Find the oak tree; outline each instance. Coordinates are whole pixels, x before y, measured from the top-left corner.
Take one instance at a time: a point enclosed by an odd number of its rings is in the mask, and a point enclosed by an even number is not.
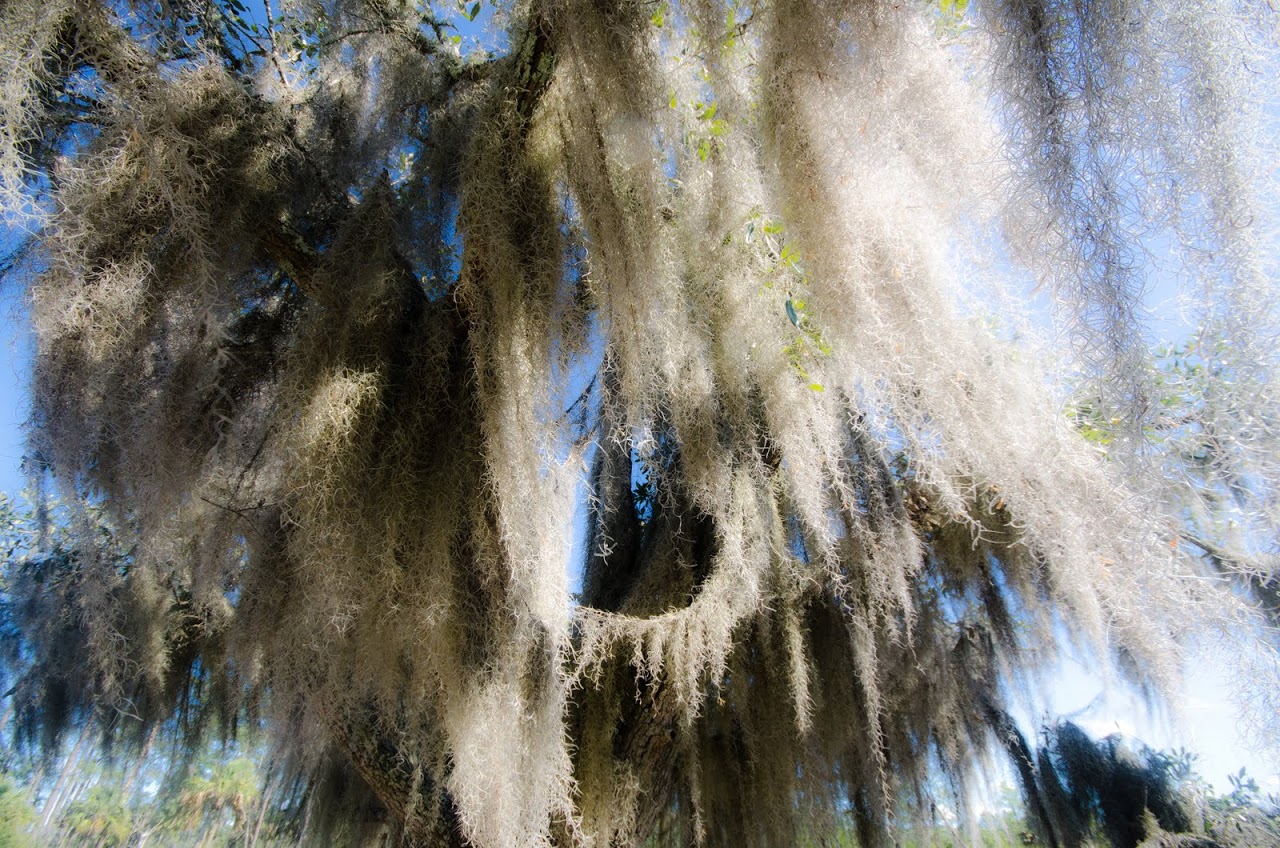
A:
[[[76,538],[11,577],[25,641],[13,695],[21,722],[50,731],[94,715],[116,736],[263,723],[333,816],[377,798],[417,845],[797,845],[853,820],[861,845],[887,845],[895,828],[958,805],[989,752],[1010,755],[1035,811],[1036,764],[1011,712],[1020,692],[1034,696],[1062,646],[1073,645],[1152,693],[1173,691],[1188,638],[1235,633],[1269,644],[1277,578],[1276,297],[1268,271],[1266,105],[1274,11],[1232,0],[943,0],[505,0],[494,8],[401,0],[5,0],[0,3],[0,178],[7,220],[32,232],[7,276],[27,281],[35,340],[31,464],[71,505]],[[1187,293],[1198,332],[1175,369],[1156,365],[1148,348],[1146,293],[1156,264]],[[1020,293],[1031,286],[1056,304],[1059,335],[1047,346]],[[482,49],[457,29],[480,15],[496,29]]]

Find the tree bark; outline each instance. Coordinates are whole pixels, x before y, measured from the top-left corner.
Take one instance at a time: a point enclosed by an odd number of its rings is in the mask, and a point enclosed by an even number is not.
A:
[[[431,792],[423,792],[424,784],[429,788],[429,779],[415,775],[414,770],[393,743],[369,728],[338,720],[331,724],[332,737],[356,771],[369,786],[391,815],[402,822],[408,844],[419,848],[465,848],[468,844],[462,835],[453,802],[442,789],[438,794],[440,807],[435,816],[411,815],[416,800],[421,794],[430,797]]]
[[[672,686],[661,683],[646,697],[638,701],[624,729],[621,748],[624,760],[635,768],[646,791],[636,818],[635,827],[625,848],[633,848],[642,844],[655,829],[664,811],[668,808],[675,783],[679,763],[678,728],[678,707]]]

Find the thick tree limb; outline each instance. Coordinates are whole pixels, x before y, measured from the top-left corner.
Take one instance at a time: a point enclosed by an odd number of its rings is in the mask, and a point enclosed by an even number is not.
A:
[[[330,723],[333,742],[341,749],[353,767],[391,814],[403,823],[406,835],[415,848],[464,848],[467,844],[458,825],[456,811],[448,794],[442,791],[437,795],[440,808],[434,815],[415,808],[416,799],[432,795],[424,790],[430,779],[415,770],[394,744],[367,725],[363,725],[347,720],[338,719]]]

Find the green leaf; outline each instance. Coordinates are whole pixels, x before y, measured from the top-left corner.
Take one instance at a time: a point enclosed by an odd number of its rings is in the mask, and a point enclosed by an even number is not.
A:
[[[800,317],[792,299],[787,299],[785,306],[787,315],[792,324],[798,328],[800,327]]]
[[[709,156],[711,151],[710,139],[704,139],[699,145],[697,150],[700,161],[705,162]]]
[[[467,19],[473,22],[479,13],[481,6],[480,2],[476,2],[471,5],[466,14]]]
[[[814,382],[809,384],[808,387],[810,389],[817,392],[823,392],[826,390],[822,384]]]

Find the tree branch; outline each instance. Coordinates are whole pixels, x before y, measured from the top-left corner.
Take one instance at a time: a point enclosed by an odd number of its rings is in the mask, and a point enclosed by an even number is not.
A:
[[[405,834],[415,848],[466,848],[452,800],[443,789],[438,795],[440,807],[436,815],[414,815],[416,798],[431,794],[422,791],[429,778],[417,773],[395,745],[369,727],[344,719],[330,721],[330,729],[334,743],[342,750],[353,767],[391,814],[403,823]]]

